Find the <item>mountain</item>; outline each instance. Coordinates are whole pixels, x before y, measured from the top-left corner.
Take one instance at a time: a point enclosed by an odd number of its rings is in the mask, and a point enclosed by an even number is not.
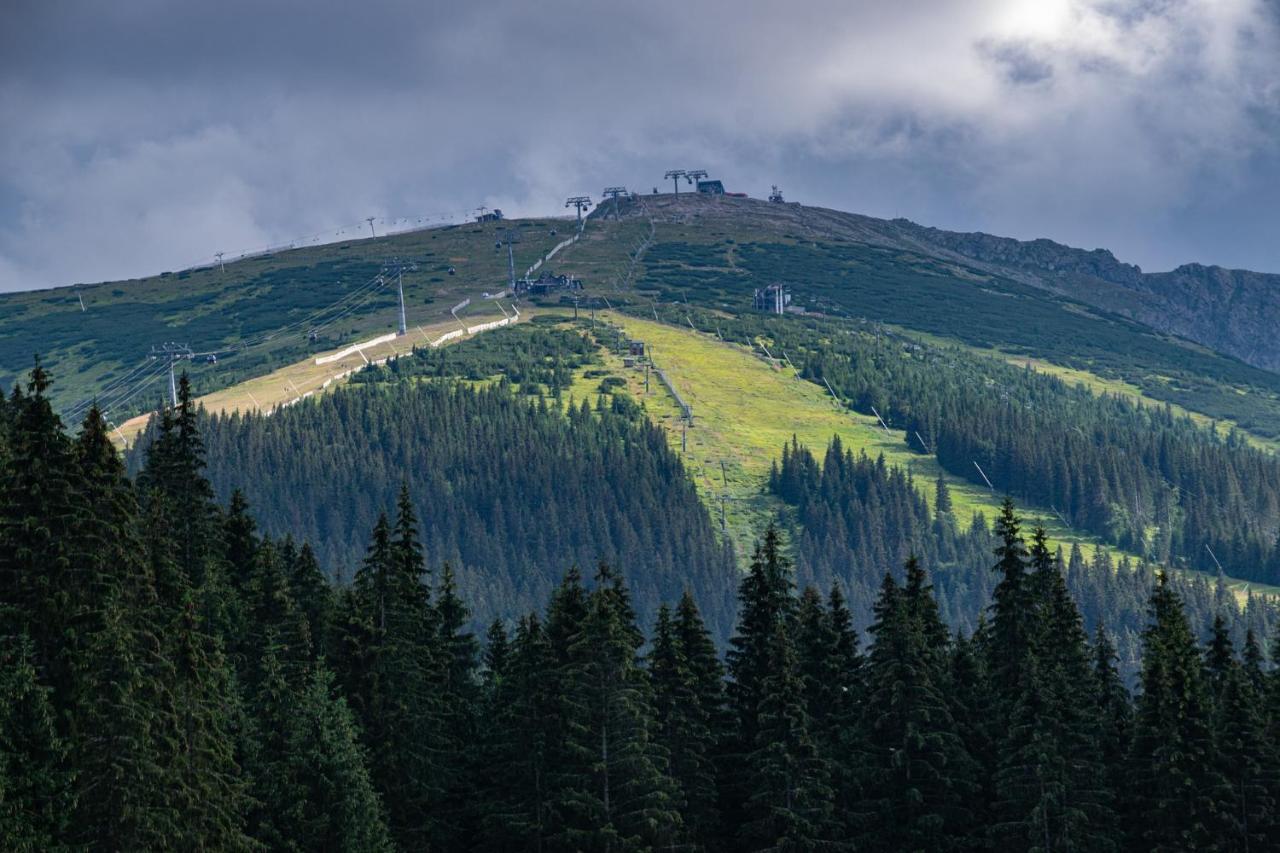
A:
[[[1140,322],[1155,329],[1186,338],[1261,368],[1280,370],[1280,340],[1272,333],[1280,321],[1280,275],[1189,263],[1168,272],[1145,273],[1137,266],[1120,262],[1105,248],[1088,251],[1065,246],[1046,239],[1020,241],[979,233],[956,233],[921,227],[904,220],[894,220],[903,230],[916,235],[922,243],[996,269],[1024,272],[1026,281]]]
[[[1280,313],[1273,276],[1189,264],[1169,273],[1147,274],[1101,250],[1086,252],[1043,240],[1024,242],[978,234],[961,234],[820,208],[686,193],[636,197],[592,212],[581,241],[557,255],[547,267],[582,277],[589,295],[677,301],[714,298],[735,310],[748,307],[752,288],[776,280],[788,283],[806,308],[875,320],[1011,355],[1027,356],[1132,384],[1149,395],[1269,437],[1280,433],[1280,379],[1269,369],[1280,366],[1280,346],[1269,333]],[[163,383],[164,359],[150,359],[154,348],[176,340],[200,355],[185,364],[198,395],[209,393],[374,335],[396,331],[398,307],[396,284],[402,282],[409,322],[434,337],[457,324],[449,310],[466,302],[460,315],[470,324],[503,316],[491,298],[508,281],[507,231],[515,233],[511,265],[519,276],[575,230],[561,219],[475,223],[279,252],[229,264],[163,274],[151,278],[0,295],[0,385],[10,385],[39,356],[59,379],[51,397],[65,413],[78,415],[97,394],[116,421],[152,407]],[[391,275],[393,258],[410,264],[398,280]],[[150,390],[129,395],[142,379]]]
[[[17,807],[0,811],[5,849],[187,847],[245,849],[923,849],[1268,849],[1275,846],[1280,627],[1280,375],[1123,315],[1074,290],[1046,288],[1021,245],[988,244],[986,261],[911,225],[741,198],[631,197],[565,238],[563,222],[479,223],[130,284],[92,288],[83,309],[61,292],[14,297],[26,319],[4,324],[8,353],[39,345],[55,373],[36,365],[0,409],[0,787]],[[100,395],[115,419],[157,397],[168,362],[134,354],[148,338],[191,333],[174,404],[113,429],[91,400]],[[1084,281],[1129,274],[1104,252],[1062,256],[1051,244],[1024,250]],[[520,266],[558,273],[518,299],[502,291],[505,248],[520,242]],[[792,300],[785,312],[763,310],[756,292],[773,284]],[[122,463],[112,438],[132,441]]]

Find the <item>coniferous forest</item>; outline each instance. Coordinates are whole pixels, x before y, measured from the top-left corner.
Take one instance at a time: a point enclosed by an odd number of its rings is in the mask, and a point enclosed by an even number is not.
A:
[[[340,585],[326,579],[309,544],[262,535],[242,494],[220,504],[206,475],[207,451],[185,381],[179,406],[163,413],[137,478],[129,478],[96,408],[70,436],[48,405],[48,377],[40,368],[0,406],[0,846],[7,850],[878,850],[1263,850],[1280,845],[1280,672],[1252,630],[1236,643],[1224,618],[1201,626],[1176,583],[1162,578],[1150,584],[1135,690],[1127,688],[1106,626],[1088,632],[1061,562],[1038,530],[1024,530],[1010,501],[989,531],[989,599],[972,630],[951,631],[943,620],[929,564],[941,551],[911,555],[881,577],[867,614],[818,570],[798,579],[776,527],[766,529],[738,585],[733,632],[723,656],[692,592],[674,595],[642,620],[622,568],[605,561],[564,571],[545,599],[477,632],[453,568],[429,561],[430,537],[406,488],[372,521],[361,561]],[[790,501],[815,503],[793,468],[806,454],[792,447],[773,485]]]
[[[1232,576],[1264,583],[1280,583],[1280,541],[1272,521],[1280,507],[1280,464],[1270,452],[1253,447],[1242,432],[1196,422],[1168,406],[1154,407],[1119,395],[1099,394],[1049,375],[901,335],[869,323],[864,329],[821,317],[775,319],[746,313],[732,318],[691,311],[699,323],[734,342],[766,337],[775,350],[786,352],[808,380],[829,384],[852,409],[870,415],[873,410],[916,452],[935,456],[947,472],[984,486],[977,464],[997,489],[1027,503],[1053,509],[1065,522],[1148,559],[1214,573],[1219,560]]]

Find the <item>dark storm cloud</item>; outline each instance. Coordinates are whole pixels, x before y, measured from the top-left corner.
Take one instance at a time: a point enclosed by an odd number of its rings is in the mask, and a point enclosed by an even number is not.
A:
[[[0,290],[142,274],[357,223],[366,216],[457,215],[482,203],[516,213],[558,213],[564,197],[618,182],[647,191],[668,167],[704,167],[754,195],[778,181],[797,200],[940,225],[1110,247],[1126,258],[1155,268],[1193,259],[1280,270],[1271,196],[1279,170],[1272,142],[1280,108],[1280,50],[1273,3],[1236,0],[1125,2],[1094,0],[941,0],[604,4],[571,0],[482,3],[175,3],[130,0],[115,3],[10,3],[0,33]]]

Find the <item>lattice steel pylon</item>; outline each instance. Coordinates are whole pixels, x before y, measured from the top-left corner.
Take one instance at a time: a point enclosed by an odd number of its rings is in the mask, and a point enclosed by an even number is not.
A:
[[[602,192],[602,195],[611,197],[613,202],[613,210],[615,220],[619,218],[618,207],[618,196],[628,194],[625,186],[606,187]]]
[[[589,196],[574,196],[567,199],[565,203],[565,207],[575,207],[577,212],[577,220],[579,225],[581,225],[583,211],[591,206],[591,201]]]

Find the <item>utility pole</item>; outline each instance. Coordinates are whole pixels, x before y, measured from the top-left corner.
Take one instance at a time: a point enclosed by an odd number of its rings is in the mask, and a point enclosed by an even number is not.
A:
[[[225,273],[225,266],[223,260],[224,252],[220,251],[215,253],[215,256],[219,262],[220,272]]]
[[[679,179],[683,177],[687,177],[687,173],[683,170],[668,170],[663,177],[673,181],[674,194],[678,196]]]
[[[577,212],[577,221],[581,228],[583,211],[591,206],[591,201],[589,196],[576,196],[567,198],[565,203],[565,207],[575,207]]]
[[[190,359],[195,355],[189,345],[170,342],[166,342],[157,347],[153,346],[150,357],[154,359],[163,357],[168,360],[168,371],[171,405],[176,407],[178,403],[174,364],[179,359]]]
[[[368,223],[371,230],[371,235],[376,239],[376,232],[373,224],[376,217],[371,216],[364,220]]]
[[[619,219],[618,206],[618,196],[628,193],[625,186],[606,187],[602,192],[602,196],[608,196],[612,197],[613,203],[613,211],[615,220]]]

